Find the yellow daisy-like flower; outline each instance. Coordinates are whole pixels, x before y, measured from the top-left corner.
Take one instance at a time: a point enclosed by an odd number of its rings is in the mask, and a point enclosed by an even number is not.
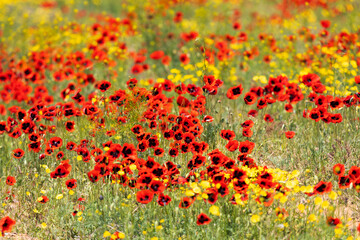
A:
[[[250,220],[252,223],[256,223],[260,221],[260,216],[255,214],[254,216],[253,214]]]
[[[210,207],[209,212],[214,215],[216,216],[220,216],[220,214],[219,207],[214,205]]]

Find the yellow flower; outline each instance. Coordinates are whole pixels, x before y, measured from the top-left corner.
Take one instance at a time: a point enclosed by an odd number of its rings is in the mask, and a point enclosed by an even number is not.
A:
[[[298,210],[301,212],[302,212],[306,209],[305,208],[304,204],[299,204],[298,206]]]
[[[200,184],[202,188],[206,189],[211,187],[210,183],[207,181],[202,181]]]
[[[137,166],[135,164],[131,164],[129,168],[133,171],[137,169]]]
[[[203,199],[208,199],[208,195],[205,193],[204,193],[201,195]]]
[[[317,220],[317,218],[314,214],[310,214],[312,215],[309,215],[308,220],[311,222],[313,222]]]
[[[112,235],[111,234],[109,231],[105,231],[103,235],[104,238],[106,238]]]
[[[336,192],[332,191],[331,191],[329,195],[329,198],[333,200],[336,200],[337,196],[338,196]]]
[[[334,231],[336,235],[340,235],[344,233],[343,232],[341,228],[335,228]]]
[[[149,240],[158,240],[158,237],[153,237]]]
[[[320,205],[322,203],[322,199],[320,197],[316,197],[314,200],[314,202],[316,205]]]
[[[324,201],[321,205],[323,209],[324,208],[325,209],[329,207],[329,202],[328,201]]]
[[[59,200],[63,198],[63,194],[59,194],[56,196],[57,197],[55,198]]]
[[[288,199],[286,196],[282,196],[280,199],[281,204],[282,203],[285,203]]]
[[[252,215],[251,219],[250,219],[252,223],[256,223],[260,221],[260,216],[255,214],[256,215]]]
[[[214,205],[210,207],[209,212],[214,215],[217,216],[221,215],[220,214],[219,207]]]
[[[164,228],[160,225],[156,227],[156,230],[162,230]]]
[[[111,235],[111,239],[124,239],[125,238],[125,234],[121,232],[115,232],[115,233]]]
[[[42,228],[46,228],[47,226],[48,225],[44,222],[40,224],[42,225],[41,226]]]
[[[190,197],[195,195],[195,193],[191,190],[187,190],[185,193],[186,196]]]

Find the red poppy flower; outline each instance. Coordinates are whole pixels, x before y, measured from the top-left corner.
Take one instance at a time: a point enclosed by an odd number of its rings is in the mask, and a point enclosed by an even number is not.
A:
[[[26,116],[27,115],[25,110],[22,109],[18,111],[16,115],[17,115],[17,119],[20,121],[24,119]]]
[[[185,198],[182,198],[179,204],[179,208],[181,208],[186,209],[190,207],[194,200],[188,197],[183,197]]]
[[[167,195],[162,194],[164,193],[160,193],[158,198],[157,202],[160,206],[164,206],[168,205],[171,201],[171,198]]]
[[[101,81],[98,83],[97,83],[95,87],[101,91],[101,92],[105,92],[106,91],[111,87],[111,83],[109,81],[103,80]]]
[[[97,170],[93,170],[87,173],[87,174],[89,178],[90,181],[92,182],[96,182],[100,180],[101,176],[100,172]]]
[[[261,178],[260,177],[257,181],[257,182],[261,188],[265,189],[269,189],[274,187],[277,185],[270,180],[265,179]]]
[[[355,83],[360,84],[360,74],[359,76],[355,76],[354,81],[355,79]]]
[[[286,104],[285,107],[285,111],[288,112],[293,112],[293,106],[290,104]]]
[[[212,116],[206,115],[205,115],[202,121],[203,123],[206,122],[213,122],[214,118]]]
[[[162,64],[166,66],[168,66],[169,65],[171,61],[171,57],[166,55],[161,59]]]
[[[210,223],[211,221],[211,220],[206,214],[202,213],[198,215],[197,220],[197,225],[206,225]]]
[[[243,90],[241,83],[240,85],[232,87],[229,90],[228,88],[227,94],[226,94],[228,98],[233,100],[238,98],[241,94]]]
[[[238,22],[234,22],[233,25],[233,29],[238,30],[242,29],[241,28],[241,24]]]
[[[302,81],[306,86],[310,87],[316,82],[320,81],[320,77],[318,75],[310,73],[311,74],[303,75],[302,77]]]
[[[162,157],[164,153],[164,149],[157,147],[155,148],[154,149],[154,155],[157,156]]]
[[[56,158],[57,160],[61,160],[64,156],[64,155],[63,151],[61,151],[56,154]]]
[[[320,81],[318,82],[313,83],[311,87],[314,92],[317,93],[323,93],[326,89],[325,85],[323,85]]]
[[[234,139],[235,137],[235,132],[231,130],[221,130],[220,135],[222,138],[229,141]]]
[[[32,142],[39,142],[37,141],[41,140],[41,136],[40,135],[36,133],[33,133],[29,135],[29,140]]]
[[[253,134],[252,130],[250,129],[252,128],[244,128],[242,134],[244,137],[251,137]]]
[[[214,188],[210,188],[206,189],[204,193],[206,193],[208,197],[209,198],[205,199],[203,200],[211,204],[215,204],[218,198],[218,189]]]
[[[1,121],[0,124],[0,134],[5,133],[3,132],[8,131],[8,127],[5,121]]]
[[[270,116],[272,115],[266,114],[265,113],[264,120],[267,122],[272,122],[275,120]]]
[[[331,217],[328,217],[326,223],[327,221],[327,224],[331,226],[335,226],[341,223],[340,219]]]
[[[148,148],[148,142],[145,140],[141,141],[140,141],[137,146],[137,151],[139,152],[143,152],[147,150]]]
[[[74,131],[75,127],[75,122],[73,121],[66,121],[65,123],[65,127],[67,131],[72,132]]]
[[[225,159],[224,157],[226,157],[221,153],[215,153],[211,155],[210,156],[210,160],[212,164],[213,165],[219,167],[221,166]]]
[[[337,109],[342,107],[343,106],[343,102],[342,101],[339,97],[335,97],[334,99],[329,102],[330,107],[333,109]]]
[[[159,51],[154,51],[154,52],[150,54],[150,58],[155,60],[159,60],[160,59],[165,55],[163,51],[161,50],[157,50]]]
[[[329,28],[331,24],[332,23],[328,20],[321,20],[320,22],[322,26],[322,27],[327,28]]]
[[[69,160],[64,160],[66,161],[62,161],[60,165],[52,172],[50,173],[50,177],[55,179],[58,178],[64,178],[68,176],[69,175],[72,168],[70,164],[69,165]]]
[[[176,13],[173,19],[174,22],[177,23],[181,22],[183,17],[183,13],[181,12],[176,12]]]
[[[22,158],[24,155],[24,151],[21,149],[16,149],[14,150],[13,151],[13,157],[14,157],[18,159]]]
[[[354,166],[352,166],[349,171],[349,176],[352,182],[356,181],[359,177],[360,179],[360,167]]]
[[[13,226],[15,225],[16,221],[12,219],[8,216],[5,217],[0,220],[0,229],[2,234],[4,234],[6,232],[11,232]]]
[[[120,144],[112,144],[110,148],[106,153],[105,155],[109,158],[109,159],[114,160],[118,159],[121,155],[122,148]]]
[[[224,182],[220,182],[218,186],[220,186],[217,189],[218,193],[223,197],[229,194],[228,184]]]
[[[57,149],[61,147],[63,142],[61,138],[57,137],[54,137],[50,138],[48,143],[50,148],[55,149]]]
[[[49,201],[49,198],[46,196],[41,196],[41,198],[37,201],[43,204]]]
[[[142,191],[138,191],[136,195],[137,200],[139,203],[146,204],[150,203],[152,201],[154,194],[152,191],[148,190],[140,190]]]
[[[45,155],[50,156],[53,154],[54,150],[52,148],[48,147],[47,147],[44,152],[45,152]]]
[[[339,187],[340,189],[344,189],[349,188],[351,183],[351,179],[350,179],[349,175],[344,176],[344,175],[340,176],[339,175],[339,179],[338,181]]]
[[[244,142],[240,142],[239,145],[239,150],[241,154],[250,154],[255,146],[255,143],[251,142],[247,140]]]
[[[75,179],[70,179],[65,182],[65,183],[68,189],[73,189],[77,187],[77,180]]]
[[[285,134],[286,138],[291,139],[295,136],[295,132],[291,131],[289,131],[285,132]]]
[[[254,122],[251,120],[246,120],[245,122],[240,125],[244,128],[252,128],[254,126]]]
[[[177,102],[176,100],[177,104],[181,107],[184,107],[185,108],[190,106],[190,101],[186,98],[182,96],[178,96],[177,98]]]
[[[77,146],[74,142],[68,142],[66,146],[66,149],[70,151],[75,150]]]
[[[190,57],[189,59],[188,55],[183,53],[184,54],[181,54],[179,58],[182,64],[183,63],[185,65],[189,63],[190,61]]]
[[[257,117],[258,113],[256,110],[249,110],[248,114],[249,118],[250,116],[255,117]]]
[[[333,170],[334,174],[338,176],[342,176],[344,174],[345,170],[345,168],[343,164],[337,163],[339,164],[335,164],[333,167]]]
[[[188,84],[186,88],[187,93],[191,94],[190,95],[195,97],[201,94],[202,92],[202,88],[197,86],[194,84]]]
[[[230,140],[226,145],[225,147],[231,152],[236,151],[234,150],[238,149],[238,146],[239,144],[237,140]]]
[[[272,193],[267,192],[265,196],[262,195],[257,198],[256,199],[257,202],[261,204],[262,204],[267,207],[271,206],[274,200],[274,194]]]
[[[153,179],[150,184],[149,187],[149,189],[153,191],[156,194],[162,193],[165,189],[165,186],[163,182],[158,180],[155,180]]]
[[[15,177],[11,176],[8,176],[6,180],[6,184],[10,186],[13,186],[16,182],[16,181]]]
[[[263,98],[260,98],[257,103],[257,107],[258,109],[262,109],[266,107],[267,105],[267,100]]]
[[[330,182],[326,182],[320,181],[319,183],[314,186],[314,190],[313,193],[316,194],[320,194],[329,193],[332,189],[332,183]]]
[[[337,113],[329,115],[330,119],[331,122],[334,123],[338,123],[342,122],[342,115],[340,113]]]
[[[138,135],[142,133],[143,131],[143,129],[141,125],[136,125],[132,127],[131,130],[134,134]]]
[[[179,153],[179,150],[176,148],[171,148],[169,151],[169,155],[172,157],[177,157]]]
[[[125,143],[123,146],[121,153],[124,158],[126,158],[136,156],[136,149],[133,144]]]

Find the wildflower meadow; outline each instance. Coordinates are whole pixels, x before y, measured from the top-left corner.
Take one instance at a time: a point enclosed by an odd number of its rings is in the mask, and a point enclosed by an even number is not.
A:
[[[151,240],[266,239],[328,239],[360,240],[360,1],[356,0],[51,0],[0,0],[0,239],[147,239]]]

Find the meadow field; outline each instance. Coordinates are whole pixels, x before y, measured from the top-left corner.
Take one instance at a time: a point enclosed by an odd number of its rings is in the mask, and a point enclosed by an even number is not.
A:
[[[130,0],[0,0],[0,239],[148,239],[153,240],[264,239],[333,239],[360,240],[360,0]]]

